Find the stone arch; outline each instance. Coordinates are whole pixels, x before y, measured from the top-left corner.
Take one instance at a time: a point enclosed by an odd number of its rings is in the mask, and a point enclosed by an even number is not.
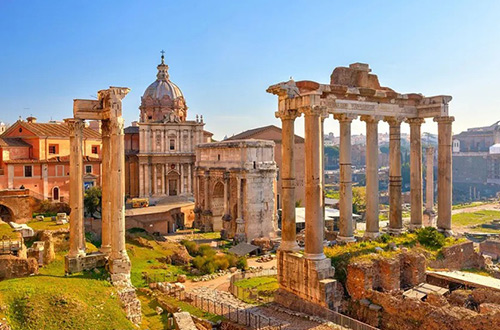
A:
[[[223,216],[224,208],[224,185],[222,181],[219,180],[214,184],[211,196],[211,210],[214,218],[215,217],[220,218]]]
[[[13,221],[14,219],[14,214],[12,210],[8,206],[1,204],[0,205],[0,219],[5,222],[7,223]]]
[[[52,189],[52,200],[55,201],[59,201],[60,199],[60,188],[58,186],[54,186]]]

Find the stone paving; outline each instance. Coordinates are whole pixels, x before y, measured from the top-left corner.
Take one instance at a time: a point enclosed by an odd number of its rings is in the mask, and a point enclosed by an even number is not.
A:
[[[271,319],[273,324],[283,324],[281,329],[288,330],[301,330],[308,329],[319,330],[336,329],[340,330],[345,328],[342,327],[321,319],[285,309],[272,304],[271,305],[261,306],[251,305],[237,299],[230,293],[212,289],[200,287],[192,290],[191,293],[204,298],[209,299],[218,303],[222,303],[230,306],[235,309],[247,310],[253,314],[256,315]]]

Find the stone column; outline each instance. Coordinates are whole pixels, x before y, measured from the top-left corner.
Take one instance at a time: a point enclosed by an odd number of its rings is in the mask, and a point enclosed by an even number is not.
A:
[[[407,120],[410,126],[410,179],[411,217],[410,230],[414,230],[422,227],[423,214],[422,181],[422,156],[421,133],[421,125],[426,121],[422,118],[412,118]]]
[[[145,196],[144,187],[144,165],[139,163],[139,197],[143,197]]]
[[[236,177],[237,183],[237,220],[240,219],[242,219],[242,202],[241,183],[241,179],[240,177]]]
[[[210,173],[209,171],[205,171],[204,184],[204,206],[205,212],[209,212],[211,208],[210,202],[210,183],[209,185],[210,179]]]
[[[452,235],[451,224],[452,196],[452,122],[454,121],[454,117],[450,116],[434,118],[434,121],[438,123],[438,214],[437,225],[438,229],[448,235]]]
[[[358,116],[345,114],[337,114],[333,117],[340,121],[340,153],[339,157],[340,173],[340,199],[339,203],[340,209],[340,219],[338,240],[346,242],[355,242],[352,214],[352,181],[351,158],[351,121]]]
[[[71,210],[70,217],[70,244],[68,256],[71,258],[83,256],[85,255],[84,235],[84,223],[83,214],[84,210],[83,203],[84,194],[83,177],[83,155],[82,144],[84,121],[79,119],[70,119],[66,121],[69,127],[70,141],[70,206]]]
[[[379,236],[379,191],[378,168],[378,123],[381,118],[374,116],[362,116],[360,119],[366,122],[366,211],[365,215],[366,221],[366,230],[364,236],[372,239]]]
[[[113,186],[111,175],[111,168],[110,164],[111,160],[110,147],[110,120],[101,120],[102,156],[102,170],[101,174],[102,180],[102,194],[101,219],[102,227],[101,234],[102,242],[100,251],[108,255],[111,251],[111,218],[110,192]]]
[[[304,110],[305,120],[305,186],[306,190],[305,195],[305,216],[306,220],[305,227],[305,256],[309,259],[318,260],[326,258],[323,252],[324,222],[322,203],[322,163],[321,128],[321,110],[312,107],[308,107]]]
[[[151,184],[150,167],[149,162],[145,164],[144,165],[144,185],[145,197],[150,197],[151,193],[151,192],[150,188]]]
[[[277,112],[276,117],[280,118],[282,123],[282,145],[281,149],[282,155],[281,179],[282,185],[282,204],[281,227],[281,232],[282,240],[280,246],[280,250],[285,251],[298,251],[299,247],[296,241],[295,197],[295,169],[294,146],[295,139],[294,128],[294,121],[300,114],[294,110],[289,110],[285,112]]]
[[[225,172],[223,176],[224,184],[224,208],[223,219],[226,219],[229,215],[230,211],[229,210],[229,172]]]
[[[157,195],[158,193],[158,188],[157,171],[157,163],[153,163],[152,166],[152,193],[153,195]]]
[[[184,164],[180,163],[179,163],[180,171],[180,195],[184,195],[185,191],[184,173]]]
[[[110,264],[110,272],[113,274],[130,274],[130,261],[126,250],[125,241],[125,170],[124,139],[124,119],[121,117],[110,119],[110,123],[111,133],[110,137],[111,155],[111,180],[113,184],[113,188],[108,192],[103,193],[110,193],[112,233]]]
[[[399,234],[403,231],[402,212],[402,187],[401,164],[401,138],[400,125],[404,118],[392,117],[388,117],[384,120],[389,124],[389,133],[390,137],[389,148],[389,202],[390,206],[389,215],[389,225],[388,232],[391,234]]]
[[[188,183],[188,193],[191,194],[193,193],[192,182],[192,164],[188,164],[188,175],[187,179]]]
[[[433,173],[434,161],[434,147],[427,147],[426,150],[426,200],[425,204],[427,212],[433,212],[434,202],[434,177]]]

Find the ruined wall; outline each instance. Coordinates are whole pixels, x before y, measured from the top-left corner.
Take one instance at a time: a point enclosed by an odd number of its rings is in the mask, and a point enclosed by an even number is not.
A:
[[[494,261],[500,257],[500,240],[487,240],[479,244],[480,249],[480,253],[490,255]]]
[[[459,270],[465,268],[484,268],[485,266],[484,258],[478,253],[474,249],[473,242],[469,241],[448,247],[442,248],[441,253],[441,257],[436,260],[429,260],[428,265],[433,268],[440,269]]]
[[[0,280],[8,279],[13,278],[23,277],[38,273],[38,261],[34,258],[23,258],[10,255],[2,255],[0,258]]]

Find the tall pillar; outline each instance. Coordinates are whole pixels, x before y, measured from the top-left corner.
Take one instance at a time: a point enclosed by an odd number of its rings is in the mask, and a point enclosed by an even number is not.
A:
[[[229,214],[229,172],[225,172],[223,177],[224,185],[224,208],[223,219],[227,218],[227,217]]]
[[[144,187],[144,165],[139,163],[139,197],[143,197],[145,196]]]
[[[438,229],[448,235],[452,235],[451,224],[452,196],[452,122],[454,121],[454,117],[450,116],[434,118],[434,121],[438,123],[438,214],[437,225]]]
[[[410,126],[410,181],[411,215],[410,230],[414,230],[422,227],[423,213],[423,204],[422,191],[423,187],[422,182],[422,156],[421,133],[421,125],[426,121],[422,118],[412,118],[407,120]]]
[[[84,196],[83,175],[83,153],[82,144],[84,121],[80,119],[68,119],[67,122],[69,128],[70,140],[70,206],[71,210],[70,217],[70,247],[68,257],[72,258],[85,255],[84,232],[84,223],[83,214],[84,210],[83,203]]]
[[[204,184],[204,211],[207,212],[211,210],[211,208],[210,201],[211,203],[210,196],[210,183],[209,185],[210,179],[210,173],[209,171],[205,171]]]
[[[298,251],[299,247],[296,241],[296,229],[295,206],[295,169],[294,146],[295,139],[294,128],[294,121],[300,114],[295,110],[289,110],[286,112],[277,112],[276,117],[280,118],[282,123],[282,145],[281,149],[282,157],[281,177],[282,187],[282,205],[281,226],[282,240],[280,246],[280,250],[285,251]]]
[[[350,242],[355,242],[352,214],[352,181],[351,158],[351,123],[357,116],[345,114],[337,114],[333,117],[340,122],[340,153],[339,157],[340,173],[340,202],[339,200],[340,215],[339,234],[337,238],[339,241]]]
[[[111,211],[111,226],[112,234],[110,263],[110,272],[113,274],[130,274],[130,261],[126,250],[125,241],[125,168],[124,141],[124,119],[121,117],[110,119],[110,123],[111,133],[110,138],[111,160],[111,180],[113,187],[107,192],[102,192],[110,195]]]
[[[110,164],[111,160],[110,149],[110,120],[101,120],[102,156],[102,170],[101,174],[102,182],[102,191],[109,192],[113,186],[111,175],[111,168]],[[102,244],[100,250],[102,253],[109,254],[111,251],[111,215],[110,194],[107,193],[102,194],[101,219],[102,228],[101,233]]]
[[[370,238],[375,238],[379,236],[379,191],[378,168],[378,123],[381,118],[374,116],[362,116],[361,119],[366,122],[366,211],[365,215],[366,221],[366,230],[364,236]]]
[[[188,193],[191,194],[193,193],[192,180],[192,164],[188,164],[188,175],[187,179],[188,183]]]
[[[389,147],[389,209],[389,225],[388,232],[392,234],[399,234],[403,231],[402,212],[402,187],[401,164],[401,138],[400,125],[404,118],[394,117],[388,117],[384,120],[389,123],[389,134],[390,138]]]
[[[434,203],[434,177],[433,173],[434,163],[434,147],[427,147],[426,150],[426,199],[425,203],[426,211],[431,212],[433,211]]]
[[[242,210],[243,208],[241,186],[241,179],[240,177],[236,177],[237,187],[237,220],[242,220]]]
[[[184,173],[184,164],[180,163],[179,165],[180,169],[180,195],[184,195],[185,191]]]
[[[149,160],[147,164],[146,162],[144,165],[144,185],[145,197],[150,197],[151,193],[151,182],[150,167]]]
[[[321,128],[321,110],[312,107],[308,107],[304,110],[305,120],[305,195],[305,256],[309,259],[318,260],[326,258],[323,252],[324,226],[324,221],[322,205],[322,163]]]

